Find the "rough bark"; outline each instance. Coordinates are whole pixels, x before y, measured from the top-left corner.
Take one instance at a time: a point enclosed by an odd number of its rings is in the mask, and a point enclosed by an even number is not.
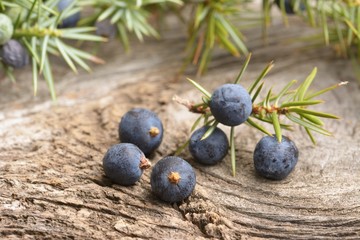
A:
[[[194,162],[186,150],[180,155],[190,162],[197,174],[197,186],[189,199],[179,204],[168,204],[160,201],[151,194],[149,177],[151,170],[146,171],[138,183],[130,187],[124,187],[111,183],[104,175],[102,168],[102,158],[107,148],[118,142],[117,124],[122,115],[132,107],[145,107],[156,111],[163,121],[165,128],[164,142],[151,159],[154,163],[164,156],[172,154],[188,137],[190,127],[196,116],[171,100],[174,95],[196,101],[200,100],[200,94],[186,82],[184,75],[177,78],[176,73],[182,62],[184,43],[184,37],[179,29],[168,30],[163,40],[133,45],[132,55],[125,55],[117,43],[111,43],[105,46],[101,53],[107,61],[107,65],[95,66],[92,74],[82,73],[76,76],[68,71],[62,63],[56,66],[58,100],[55,104],[47,97],[45,84],[40,86],[40,95],[36,98],[31,97],[31,75],[28,69],[18,73],[18,83],[12,86],[8,80],[0,82],[0,138],[0,239],[120,239],[135,238],[158,239],[252,239],[256,238],[297,239],[360,239],[360,127],[359,120],[360,88],[353,75],[349,62],[334,57],[328,49],[300,50],[301,44],[283,45],[284,41],[304,30],[303,26],[284,29],[272,28],[269,45],[264,47],[258,30],[247,32],[253,57],[242,84],[248,86],[270,60],[275,60],[275,67],[267,78],[267,88],[274,85],[276,90],[292,79],[303,80],[315,65],[319,70],[313,87],[319,89],[346,80],[350,81],[349,85],[325,95],[326,104],[315,108],[342,116],[341,121],[326,121],[326,127],[334,133],[333,137],[317,136],[319,146],[313,147],[304,132],[298,128],[286,134],[295,141],[300,151],[300,159],[295,171],[284,181],[271,181],[263,179],[255,174],[252,162],[252,151],[262,134],[246,126],[239,127],[236,132],[237,160],[237,175],[232,177],[229,157],[216,166],[205,167]],[[223,83],[234,80],[244,59],[236,59],[219,50],[205,77],[194,77],[192,69],[186,74],[200,80],[201,84],[210,90]]]

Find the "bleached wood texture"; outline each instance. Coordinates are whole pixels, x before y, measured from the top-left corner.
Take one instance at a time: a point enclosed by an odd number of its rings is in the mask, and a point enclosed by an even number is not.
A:
[[[286,132],[296,143],[300,151],[300,158],[295,170],[285,181],[271,181],[260,178],[254,172],[251,154],[262,134],[246,126],[239,127],[236,132],[237,160],[237,177],[231,176],[229,156],[221,164],[211,167],[205,167],[195,163],[186,150],[181,156],[190,162],[197,174],[197,185],[191,197],[180,205],[163,203],[155,198],[150,192],[149,169],[135,186],[127,187],[116,186],[103,176],[102,158],[108,147],[118,142],[117,124],[122,115],[132,107],[145,107],[156,111],[164,122],[165,134],[163,144],[151,158],[154,163],[164,156],[171,154],[188,137],[191,124],[197,117],[171,100],[174,95],[196,101],[200,101],[200,96],[185,79],[186,75],[198,80],[210,91],[222,83],[234,80],[244,59],[236,59],[221,51],[217,52],[207,74],[203,77],[195,77],[193,69],[176,79],[176,73],[182,62],[185,38],[182,29],[178,27],[167,31],[161,41],[149,40],[142,44],[134,43],[131,55],[125,55],[121,47],[116,43],[105,44],[99,54],[108,62],[104,66],[94,66],[94,73],[74,75],[60,62],[56,67],[58,100],[55,104],[49,100],[44,83],[40,84],[40,92],[37,98],[32,98],[31,75],[28,69],[18,72],[18,82],[14,85],[3,79],[0,84],[0,239],[125,239],[129,238],[160,239],[261,239],[265,238],[282,239],[360,239],[360,125],[359,121],[360,89],[353,75],[349,61],[336,58],[329,49],[301,50],[302,43],[287,44],[287,40],[305,30],[304,26],[296,24],[285,30],[280,23],[271,29],[269,46],[263,46],[259,29],[246,31],[248,41],[253,57],[242,84],[248,87],[269,61],[275,60],[275,67],[267,78],[267,89],[274,85],[274,89],[278,89],[292,79],[303,80],[315,65],[319,70],[313,88],[318,89],[346,80],[351,82],[346,86],[324,95],[325,104],[315,108],[342,116],[342,121],[326,121],[326,127],[334,133],[334,137],[317,136],[319,146],[313,147],[303,131],[295,127],[294,133]]]

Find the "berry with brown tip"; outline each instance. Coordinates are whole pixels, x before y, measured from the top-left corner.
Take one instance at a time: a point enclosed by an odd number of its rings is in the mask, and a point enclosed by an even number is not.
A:
[[[148,155],[155,151],[160,145],[162,141],[163,135],[163,126],[161,121],[155,113],[149,110],[141,108],[134,108],[126,113],[121,119],[119,126],[119,137],[121,142],[133,143],[137,146],[143,151],[145,155]]]
[[[138,147],[133,144],[127,143],[121,143],[113,146],[107,151],[103,159],[103,168],[106,175],[109,179],[118,184],[126,186],[135,184],[140,178],[143,172],[143,170],[149,168],[151,165],[147,158],[145,157],[143,153]]]
[[[180,202],[189,196],[190,196],[193,191],[196,184],[196,176],[194,171],[191,165],[180,157],[173,156],[169,156],[162,159],[156,163],[152,170],[151,177],[151,188],[153,193],[159,198],[164,201],[173,203],[174,202]]]

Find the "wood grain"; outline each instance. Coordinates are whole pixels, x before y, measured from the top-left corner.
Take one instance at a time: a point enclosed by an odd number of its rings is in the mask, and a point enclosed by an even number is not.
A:
[[[194,77],[195,69],[190,68],[184,76],[177,77],[176,73],[182,63],[185,38],[181,27],[168,29],[161,41],[148,40],[145,44],[133,44],[132,54],[125,56],[119,44],[112,42],[105,46],[100,53],[108,62],[102,66],[94,66],[94,73],[74,75],[61,63],[56,66],[58,100],[55,104],[49,100],[44,82],[40,86],[40,95],[36,98],[32,98],[31,75],[29,68],[18,73],[18,81],[14,86],[6,80],[0,82],[0,189],[0,238],[7,239],[201,239],[360,239],[360,126],[359,122],[360,88],[353,75],[349,61],[338,59],[326,48],[303,50],[304,43],[285,44],[289,39],[306,30],[305,26],[296,22],[291,29],[283,29],[279,22],[270,30],[269,45],[263,46],[259,28],[246,32],[253,57],[242,84],[248,87],[268,62],[275,59],[275,67],[268,77],[266,88],[278,89],[292,79],[303,80],[316,65],[319,70],[313,88],[318,89],[346,80],[351,82],[346,86],[323,96],[327,103],[315,108],[342,116],[342,121],[326,121],[326,127],[334,133],[334,137],[317,136],[318,145],[313,147],[303,131],[297,128],[286,134],[295,141],[300,151],[300,158],[295,170],[288,178],[282,181],[271,181],[263,179],[255,174],[252,162],[252,152],[262,134],[246,126],[240,126],[236,131],[237,161],[237,176],[231,176],[230,157],[214,167],[205,167],[193,162],[187,150],[181,154],[196,169],[197,185],[192,196],[181,204],[166,204],[156,199],[150,192],[150,170],[146,171],[138,183],[130,187],[115,186],[103,175],[102,158],[107,148],[118,142],[117,124],[122,115],[132,107],[145,107],[156,111],[164,122],[165,134],[163,144],[151,158],[154,163],[164,156],[172,154],[180,144],[186,140],[192,123],[197,117],[171,100],[174,95],[198,102],[201,96],[185,80],[186,75],[198,80],[210,91],[222,83],[233,81],[237,74],[244,58],[236,59],[218,50],[208,72],[204,77]]]

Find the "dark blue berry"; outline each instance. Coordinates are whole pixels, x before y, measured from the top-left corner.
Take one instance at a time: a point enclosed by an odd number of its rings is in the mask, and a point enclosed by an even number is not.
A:
[[[280,6],[281,1],[284,1],[285,12],[288,14],[295,14],[294,7],[294,5],[295,1],[293,0],[275,0],[276,5],[281,9],[281,4]],[[300,10],[305,10],[305,6],[301,1],[300,4]]]
[[[0,50],[0,56],[3,63],[14,68],[20,68],[26,66],[29,62],[29,56],[26,49],[24,47],[21,43],[16,40],[10,39],[12,40],[10,40],[4,44]]]
[[[120,141],[123,142],[132,143],[139,147],[143,151],[145,155],[148,155],[158,148],[161,143],[163,136],[163,126],[161,121],[155,113],[149,110],[140,108],[134,108],[125,114],[122,118],[119,124],[119,133]]]
[[[298,160],[298,150],[296,146],[293,141],[286,137],[282,135],[282,140],[280,144],[275,136],[265,136],[260,140],[256,146],[254,153],[254,164],[256,172],[260,175],[266,178],[277,180],[281,180],[287,177],[294,168]]]
[[[251,98],[249,94],[245,88],[238,84],[225,84],[216,89],[213,93],[209,104],[211,112],[216,120],[221,123],[228,126],[234,126],[239,125],[247,120],[250,115],[252,111],[252,102]]]
[[[140,178],[143,172],[143,170],[150,167],[150,163],[145,157],[142,151],[136,146],[132,144],[128,143],[121,143],[113,146],[107,151],[103,159],[103,168],[106,175],[109,179],[115,183],[126,186],[135,184]]]
[[[75,27],[80,19],[80,12],[77,12],[63,19],[61,23],[60,23],[58,27],[61,28],[68,28]],[[69,5],[75,0],[60,0],[57,6],[58,7],[58,11],[61,12],[70,6]]]
[[[109,38],[113,38],[116,36],[117,32],[117,30],[116,25],[111,23],[110,20],[107,19],[99,22],[96,22],[95,27],[96,25],[96,34],[103,37]]]
[[[208,165],[213,165],[219,162],[227,155],[229,147],[229,143],[226,135],[220,128],[215,128],[212,134],[202,141],[201,139],[209,128],[208,126],[203,126],[195,131],[190,138],[189,146],[189,150],[191,154],[197,162]]]
[[[190,164],[181,158],[173,156],[169,156],[162,159],[156,163],[152,170],[151,177],[151,188],[153,193],[159,198],[164,201],[173,203],[174,202],[180,202],[189,196],[192,192],[196,184],[196,176],[194,171]]]

